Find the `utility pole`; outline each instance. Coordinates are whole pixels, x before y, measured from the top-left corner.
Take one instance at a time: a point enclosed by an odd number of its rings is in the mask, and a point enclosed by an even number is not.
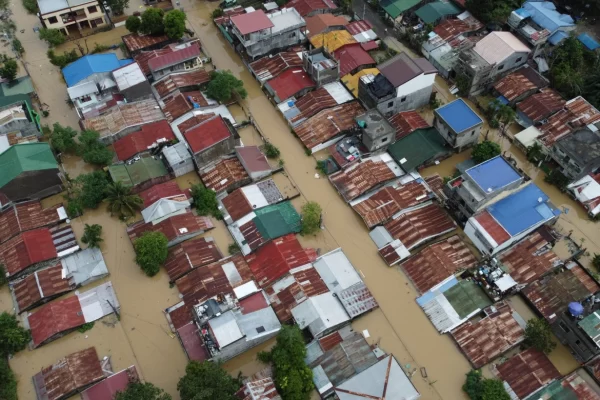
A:
[[[367,0],[363,1],[363,13],[362,17],[363,21],[365,19],[366,7],[366,1]]]

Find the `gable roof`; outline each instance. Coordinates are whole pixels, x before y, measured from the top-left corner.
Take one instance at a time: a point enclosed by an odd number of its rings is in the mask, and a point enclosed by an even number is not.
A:
[[[438,0],[431,3],[429,3],[416,10],[415,13],[425,24],[432,23],[446,16],[452,15],[456,15],[460,13],[460,9],[451,2],[447,1]]]
[[[235,27],[239,30],[242,35],[244,35],[255,32],[274,27],[274,25],[270,18],[266,15],[264,11],[259,9],[255,11],[231,17],[231,21]]]
[[[507,383],[514,392],[518,398],[524,399],[530,394],[556,379],[560,378],[560,373],[545,354],[532,348],[530,348],[515,355],[496,367],[499,377]]]
[[[194,154],[201,153],[214,145],[231,137],[231,133],[225,121],[221,116],[218,115],[201,123],[195,127],[186,131],[184,134],[185,138]]]
[[[178,201],[178,200],[163,199],[159,199],[155,203],[141,211],[142,216],[145,222],[151,222],[155,223],[161,220],[167,216],[176,215],[180,214],[185,213],[190,206],[190,202],[187,200]]]
[[[212,237],[197,237],[185,241],[170,248],[164,266],[172,283],[184,275],[199,267],[219,261],[223,256]]]
[[[319,48],[324,47],[330,54],[348,44],[357,43],[353,36],[346,30],[337,30],[324,33],[318,34],[310,38],[310,42],[315,48]]]
[[[300,15],[304,17],[305,16],[312,12],[320,10],[332,10],[337,9],[337,5],[331,0],[292,0],[286,4],[286,7],[291,8],[295,8]]]
[[[0,260],[4,265],[7,274],[12,275],[18,274],[30,266],[40,262],[58,258],[57,250],[53,242],[52,234],[48,228],[43,228],[24,232],[19,235],[14,237],[0,246]]]
[[[381,74],[396,88],[422,74],[427,74],[436,73],[437,69],[424,58],[416,59],[411,58],[407,53],[401,51],[401,53],[379,65],[378,68]]]
[[[48,208],[43,209],[40,201],[29,201],[15,204],[0,212],[0,243],[5,242],[19,233],[33,229],[54,225],[67,218],[66,212],[61,204],[56,205]]]
[[[418,129],[401,139],[397,141],[388,148],[388,152],[394,159],[404,170],[409,171],[415,170],[423,165],[431,162],[436,159],[438,159],[451,152],[445,140],[433,126],[425,129]]]
[[[247,180],[249,180],[249,176],[241,162],[235,156],[223,159],[210,167],[206,168],[200,172],[200,178],[206,187],[218,193],[227,190],[231,187]]]
[[[418,129],[424,129],[430,126],[428,122],[415,110],[411,110],[398,113],[389,118],[389,122],[396,131],[395,139],[399,140]]]
[[[118,59],[117,55],[113,53],[107,53],[105,54],[96,54],[84,56],[73,62],[62,69],[62,73],[68,87],[73,86],[95,73],[107,73],[133,62],[131,59]]]
[[[340,76],[343,76],[349,73],[356,68],[367,65],[376,65],[375,60],[362,48],[360,44],[352,44],[339,49],[334,52],[334,57],[338,60],[340,71]]]
[[[530,49],[514,35],[510,32],[503,32],[495,31],[490,33],[482,39],[478,41],[474,48],[474,51],[490,64],[499,64],[501,63],[514,53],[520,52],[525,53],[531,53]]]
[[[286,70],[282,73],[266,82],[265,86],[273,93],[275,102],[279,103],[293,96],[302,91],[316,86],[309,74],[305,72],[303,68],[295,67]]]
[[[58,165],[48,143],[28,143],[18,144],[11,146],[0,155],[0,169],[2,172],[0,175],[0,187],[2,187],[17,177],[24,172],[53,169],[57,169]]]
[[[156,224],[140,221],[131,225],[127,229],[127,233],[132,243],[146,232],[162,232],[170,242],[182,236],[191,235],[198,235],[215,227],[209,217],[196,216],[193,212],[189,211],[179,215],[175,215],[163,220]]]
[[[210,75],[206,70],[201,69],[169,74],[153,84],[160,98],[163,98],[178,89],[184,87],[197,86],[210,81]]]
[[[517,104],[517,109],[533,122],[538,122],[550,116],[563,108],[566,102],[556,91],[550,88],[547,88],[539,93],[534,94],[523,101]]]
[[[116,141],[113,146],[119,160],[124,161],[129,159],[137,154],[148,150],[152,148],[156,148],[160,143],[165,143],[174,140],[175,136],[169,124],[166,120],[162,120],[141,126],[141,130],[128,135]]]
[[[396,19],[401,14],[406,11],[412,8],[421,2],[421,0],[383,0],[379,3],[385,11],[391,18]]]
[[[324,14],[317,14],[313,16],[305,18],[306,24],[306,28],[307,36],[309,39],[314,36],[321,33],[326,29],[330,27],[340,26],[344,26],[348,24],[348,21],[344,17],[340,16],[335,16],[329,12]]]
[[[176,65],[195,58],[200,56],[200,47],[197,41],[192,44],[181,49],[177,49],[173,51],[163,55],[158,56],[153,58],[148,61],[148,66],[151,71],[155,71],[164,69],[174,65]]]
[[[295,128],[296,134],[305,146],[310,149],[335,137],[352,128],[357,126],[355,118],[364,113],[364,109],[358,101],[344,103],[332,108],[322,110],[308,119],[299,126]]]
[[[176,181],[175,180],[171,180],[166,182],[155,185],[137,194],[144,200],[144,208],[148,207],[160,199],[164,198],[168,199],[177,200],[182,200],[188,198],[188,197],[184,191],[180,189]]]

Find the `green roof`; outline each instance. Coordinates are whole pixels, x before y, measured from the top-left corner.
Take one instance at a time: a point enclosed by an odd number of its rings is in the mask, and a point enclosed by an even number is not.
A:
[[[391,145],[388,149],[388,152],[405,171],[411,171],[431,160],[449,153],[450,149],[446,147],[446,142],[435,128],[432,127],[424,129],[419,129],[415,131]]]
[[[383,0],[379,2],[382,7],[391,18],[396,19],[399,15],[415,6],[420,3],[421,0]]]
[[[463,280],[446,291],[445,290],[444,295],[461,319],[468,317],[470,314],[479,309],[483,309],[492,304],[490,300],[480,287],[472,281]]]
[[[263,237],[268,240],[277,238],[287,234],[299,232],[301,227],[300,216],[289,201],[268,206],[254,211],[256,215],[254,219],[257,228]]]
[[[424,23],[433,23],[441,18],[451,15],[456,15],[460,13],[460,9],[452,3],[448,1],[436,1],[432,3],[429,3],[418,9],[415,13]]]
[[[113,165],[109,167],[109,172],[113,180],[122,182],[125,186],[134,186],[151,179],[163,176],[168,174],[168,172],[162,161],[149,157],[142,157],[140,160],[130,165],[123,164]]]
[[[11,146],[0,155],[0,187],[2,187],[24,172],[54,169],[58,168],[57,162],[48,144],[46,143],[25,143]]]
[[[592,340],[596,341],[597,337],[600,336],[600,316],[595,312],[586,317],[578,323],[579,325],[586,333]]]
[[[34,92],[34,90],[31,78],[28,76],[16,79],[13,81],[0,84],[0,88],[2,96],[24,95],[28,95]]]
[[[112,165],[109,167],[109,171],[111,178],[114,182],[120,182],[124,185],[130,187],[134,186],[132,182],[126,167],[125,164],[119,164],[117,165]]]
[[[540,399],[559,400],[577,400],[581,398],[573,391],[572,385],[567,385],[563,386],[562,380],[556,380],[550,384],[526,399],[536,400]],[[583,382],[584,386],[587,384],[580,378],[578,383]]]

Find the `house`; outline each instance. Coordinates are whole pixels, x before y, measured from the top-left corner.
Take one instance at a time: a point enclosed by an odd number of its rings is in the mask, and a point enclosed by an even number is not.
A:
[[[560,380],[556,380],[533,395],[542,398],[551,398],[551,396],[556,396],[566,398],[575,396],[576,397],[593,399],[600,396],[600,386],[593,379],[582,367]]]
[[[210,163],[210,164],[202,168],[199,172],[200,177],[205,186],[217,193],[230,192],[251,182],[251,180],[244,167],[235,155],[232,156],[224,157],[218,161]]]
[[[12,294],[15,301],[15,308],[18,313],[26,311],[49,301],[63,294],[107,276],[109,272],[101,252],[98,248],[88,248],[67,256],[56,262],[53,266],[37,271],[13,283],[11,287]]]
[[[434,111],[434,118],[433,125],[452,148],[459,152],[468,147],[475,145],[478,141],[479,136],[483,125],[483,120],[477,114],[464,100],[460,98],[440,107]]]
[[[338,80],[340,75],[340,65],[334,56],[327,52],[322,47],[302,52],[303,68],[311,79],[315,82],[317,87],[333,82]],[[302,97],[302,92],[295,97],[297,98]]]
[[[68,218],[64,207],[60,204],[50,207],[44,209],[39,201],[27,201],[25,202],[3,204],[4,208],[0,212],[0,244],[23,232],[39,228],[54,226]]]
[[[113,145],[118,160],[122,161],[126,161],[139,154],[148,152],[155,153],[162,147],[171,143],[175,138],[172,129],[166,120],[160,120],[160,121],[142,125],[140,130],[135,132],[116,141]]]
[[[220,199],[224,221],[228,224],[235,222],[249,214],[254,210],[283,201],[284,197],[275,183],[271,178],[257,183],[239,188],[233,191],[228,195]]]
[[[525,64],[531,52],[529,48],[510,32],[500,32],[496,31],[490,33],[482,39],[477,42],[474,47],[468,49],[460,53],[458,62],[456,66],[460,73],[465,75],[470,80],[469,96],[474,96],[482,92],[494,83],[498,78],[507,74]]]
[[[179,92],[176,94],[167,96],[159,102],[167,120],[174,125],[174,120],[180,120],[186,116],[190,116],[193,115],[192,111],[197,110],[206,110],[209,112],[217,108],[218,104],[215,100],[208,98],[205,94],[198,90],[193,91]]]
[[[302,67],[302,53],[295,51],[288,51],[286,52],[281,52],[272,56],[266,56],[249,64],[249,69],[256,79],[262,84],[278,76],[283,72],[290,68],[298,67]]]
[[[199,89],[201,85],[208,83],[210,80],[210,74],[203,69],[194,69],[183,72],[170,73],[152,84],[153,92],[155,92],[155,96],[165,101],[167,96],[175,96],[180,93],[197,90]]]
[[[314,338],[317,339],[340,328],[349,323],[350,318],[341,304],[332,292],[327,292],[309,298],[292,309],[291,312],[295,322],[301,330],[304,330]]]
[[[234,128],[229,121],[220,116],[215,116],[210,119],[203,121],[198,125],[186,131],[184,134],[185,139],[188,144],[198,169],[202,169],[207,164],[220,158],[220,157],[234,152],[235,146],[239,144],[239,136]]]
[[[155,224],[165,219],[175,215],[185,214],[190,208],[191,204],[189,200],[180,200],[160,199],[148,207],[143,209],[141,212],[143,218],[146,223],[151,223]]]
[[[439,22],[448,18],[448,17],[455,16],[461,13],[461,10],[457,6],[450,2],[445,0],[436,0],[419,8],[415,11],[415,15],[425,24],[431,24],[435,25]]]
[[[162,161],[151,156],[145,156],[131,163],[114,164],[108,167],[108,171],[111,177],[114,182],[121,182],[124,186],[132,187],[134,192],[143,190],[157,183],[161,183],[170,179],[168,172]]]
[[[429,103],[437,70],[431,63],[424,58],[413,59],[407,54],[403,52],[377,66],[381,73],[373,77],[369,75],[363,76],[359,82],[358,98],[369,108],[377,108],[386,116],[390,116],[399,112],[416,109]]]
[[[122,37],[122,40],[130,57],[134,57],[143,51],[149,51],[161,49],[173,41],[166,35],[160,35],[156,36],[150,35],[143,35],[136,33],[131,33]]]
[[[385,151],[394,140],[396,131],[395,130],[377,109],[371,109],[365,113],[356,117],[356,121],[362,132],[362,141],[368,152],[373,153],[381,152]]]
[[[534,230],[542,225],[554,223],[560,213],[550,201],[548,196],[533,183],[522,186],[519,190],[488,206],[468,219],[464,229],[465,233],[482,253],[488,255],[493,255],[526,237]]]
[[[138,194],[142,199],[144,208],[148,207],[160,199],[183,200],[191,198],[189,191],[182,191],[175,180],[171,180],[166,182],[154,185],[147,189],[139,192]]]
[[[252,180],[256,181],[272,174],[272,169],[265,155],[261,152],[259,147],[255,146],[236,146],[235,151],[237,157]]]
[[[483,208],[495,198],[503,193],[516,189],[523,183],[524,179],[520,171],[515,168],[511,163],[501,156],[500,155],[467,169],[463,174],[449,181],[444,187],[444,191],[448,200],[447,204],[459,221],[464,222],[474,214]]]
[[[150,85],[137,62],[134,62],[112,71],[112,75],[116,84],[118,92],[123,95],[127,102],[131,102],[153,97]]]
[[[182,176],[195,170],[194,159],[185,142],[179,142],[174,145],[163,147],[161,153],[168,170],[174,177]]]
[[[398,140],[388,147],[388,152],[397,163],[406,171],[414,171],[433,164],[442,160],[450,155],[453,152],[447,143],[434,126],[423,129],[418,129]]]
[[[519,9],[512,11],[508,19],[508,25],[533,48],[533,52],[532,57],[536,57],[547,43],[553,45],[557,45],[568,36],[569,32],[575,30],[575,22],[571,16],[558,12],[555,5],[549,1],[527,1]]]
[[[70,88],[90,82],[94,83],[99,90],[108,90],[116,87],[116,83],[113,79],[111,73],[115,70],[132,63],[132,59],[119,59],[115,53],[107,53],[105,54],[98,54],[86,55],[71,63],[62,69],[63,76],[68,88]]]
[[[309,39],[318,34],[325,33],[332,31],[343,30],[345,26],[350,23],[342,16],[336,16],[330,13],[320,13],[313,16],[305,17],[306,25],[305,35]]]
[[[342,77],[341,81],[347,89],[351,92],[354,97],[358,99],[358,95],[359,91],[358,89],[360,80],[363,76],[368,76],[371,80],[381,72],[376,68],[368,68],[360,71],[355,74],[348,74]]]
[[[539,126],[540,136],[536,139],[545,151],[549,151],[557,141],[571,134],[578,129],[594,125],[600,121],[600,112],[583,97],[579,96],[566,102],[564,108],[548,118],[546,122]]]
[[[292,97],[296,96],[300,97],[315,87],[315,82],[311,79],[310,75],[301,68],[290,68],[285,71],[276,77],[271,79],[265,83],[264,87],[268,94],[276,104],[278,104]]]
[[[209,217],[196,216],[191,210],[181,214],[171,216],[155,224],[151,222],[140,221],[132,224],[127,227],[127,233],[132,243],[133,243],[146,232],[160,232],[164,234],[168,241],[168,248],[177,244],[206,232],[214,227],[212,222]]]
[[[568,185],[567,189],[570,195],[583,206],[591,217],[594,217],[600,213],[600,174],[590,174]]]
[[[287,7],[296,9],[299,14],[303,17],[308,17],[316,15],[323,14],[331,13],[337,10],[337,6],[335,2],[331,0],[292,0],[286,4]]]
[[[532,68],[522,68],[502,78],[493,85],[494,90],[500,95],[498,99],[501,103],[510,105],[511,106],[537,92],[538,87],[521,72],[523,70],[529,70]]]
[[[474,40],[464,36],[460,35],[454,39],[450,40],[444,39],[434,31],[428,35],[428,39],[421,44],[421,52],[430,63],[438,70],[438,74],[447,79],[455,78],[459,52],[466,48],[471,47]]]
[[[38,17],[43,26],[48,29],[57,29],[67,37],[76,38],[92,33],[94,29],[101,27],[107,24],[106,17],[98,1],[94,0],[90,1],[58,0],[38,0],[37,5],[39,9]]]
[[[322,48],[327,52],[331,54],[347,45],[358,43],[349,32],[345,30],[340,30],[338,31],[332,31],[316,35],[310,38],[310,43],[315,49]]]
[[[563,109],[566,103],[562,96],[554,90],[550,88],[545,88],[544,90],[530,96],[517,104],[517,110],[516,121],[524,127],[528,128],[528,127],[542,123],[555,113]]]
[[[194,41],[178,46],[171,52],[151,58],[148,62],[148,67],[153,79],[157,80],[173,72],[179,71],[196,69],[202,66],[200,46],[199,41]]]
[[[93,385],[81,393],[82,400],[101,400],[114,398],[118,392],[124,392],[131,383],[139,382],[139,376],[136,367],[133,365],[125,369],[112,374],[102,381]]]
[[[174,282],[178,279],[195,269],[221,260],[223,256],[212,237],[197,237],[185,241],[170,248],[164,266],[169,276],[170,282]]]
[[[24,141],[37,141],[37,137],[41,135],[40,130],[40,116],[33,107],[31,98],[29,94],[14,94],[10,95],[0,96],[0,152],[4,151],[11,145]]]
[[[38,400],[58,400],[70,398],[93,384],[103,380],[105,377],[105,371],[109,373],[110,367],[110,361],[100,360],[94,346],[86,349],[70,354],[50,366],[43,368],[40,372],[33,376],[33,382],[36,395]]]
[[[577,180],[591,173],[595,173],[600,166],[600,134],[595,124],[588,127],[582,128],[576,130],[569,135],[557,141],[552,148],[550,155],[554,161],[558,163],[561,172],[570,179]]]
[[[391,116],[388,120],[393,127],[396,131],[395,139],[396,141],[401,139],[413,132],[419,129],[425,129],[430,127],[429,123],[423,119],[423,117],[415,110],[400,112]]]
[[[402,20],[404,15],[411,11],[416,9],[421,2],[421,0],[383,0],[380,4],[382,8],[385,13],[386,18],[392,22],[395,25],[399,24]]]
[[[445,19],[434,27],[433,32],[445,41],[451,42],[461,36],[467,37],[475,32],[481,30],[484,26],[481,22],[474,18],[470,12],[465,11],[454,18]]]
[[[31,330],[32,340],[31,344],[32,348],[37,348],[71,332],[80,326],[97,320],[110,314],[119,312],[120,306],[110,281],[83,292],[79,293],[61,300],[51,302],[31,313],[24,315],[23,324],[26,328]]]
[[[243,14],[230,17],[230,26],[228,30],[239,42],[240,49],[252,59],[283,49],[299,44],[306,40],[302,31],[306,24],[300,13],[290,4],[290,8],[286,8],[267,14],[262,10],[258,10]]]
[[[234,394],[241,400],[283,400],[277,391],[273,378],[273,372],[271,367],[266,367],[266,368],[254,374],[250,377],[243,379],[243,386]]]
[[[40,199],[59,193],[63,190],[62,174],[48,143],[23,143],[11,146],[0,154],[0,162],[3,172],[0,176],[0,191],[8,200],[13,201]]]
[[[339,65],[339,75],[344,76],[348,74],[355,73],[366,68],[371,68],[376,66],[376,62],[362,46],[362,44],[355,43],[347,45],[333,52],[334,59],[336,59]]]
[[[600,354],[600,348],[597,342],[598,328],[598,304],[593,302],[594,296],[590,297],[580,302],[572,302],[568,306],[558,309],[554,319],[550,326],[552,330],[560,342],[567,347],[576,360],[582,363],[594,363],[594,359]],[[586,291],[580,291],[579,296],[583,295]]]

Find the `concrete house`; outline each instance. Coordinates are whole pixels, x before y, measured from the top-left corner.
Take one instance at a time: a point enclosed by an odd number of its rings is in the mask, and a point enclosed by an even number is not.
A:
[[[460,53],[458,61],[455,67],[459,73],[467,76],[470,81],[469,97],[479,94],[490,86],[499,78],[511,72],[526,63],[531,50],[513,34],[509,32],[492,32],[475,44],[475,46]]]
[[[462,99],[458,99],[439,108],[434,111],[434,120],[433,125],[450,145],[456,150],[460,152],[464,148],[472,146],[477,143],[483,121]]]
[[[362,141],[370,153],[384,151],[394,140],[396,133],[396,131],[385,118],[377,109],[371,109],[364,114],[357,117],[356,120],[362,131]]]
[[[162,150],[162,155],[168,170],[176,177],[184,175],[187,173],[194,171],[195,168],[192,155],[184,142],[180,142],[172,146],[164,147]]]
[[[339,80],[340,72],[338,62],[321,48],[310,50],[302,53],[302,61],[304,69],[316,84],[319,87],[332,82]]]
[[[576,180],[596,171],[600,168],[600,134],[596,125],[589,125],[588,127],[579,129],[570,135],[557,141],[552,148],[550,155],[561,167],[561,172],[570,179]]]
[[[32,106],[31,99],[28,94],[17,94],[6,96],[0,96],[0,152],[6,150],[11,143],[10,135],[16,138],[35,137],[40,135],[39,126],[39,122],[40,118]]]
[[[148,62],[148,67],[153,79],[157,80],[173,72],[191,70],[202,66],[200,46],[198,42],[185,43],[185,47],[178,48],[174,51],[152,58]]]
[[[73,38],[79,38],[88,34],[92,33],[95,28],[101,27],[107,24],[106,17],[100,6],[99,0],[37,0],[39,11],[38,16],[43,26],[48,29],[58,29],[67,36]]]
[[[380,72],[377,76],[365,75],[359,80],[358,97],[368,108],[376,108],[387,117],[402,111],[416,109],[429,103],[437,70],[424,58],[413,59],[403,52],[378,66]]]
[[[302,31],[306,24],[301,15],[293,8],[283,8],[283,9],[266,15],[263,10],[259,10],[231,17],[232,32],[239,42],[237,49],[246,53],[251,59],[304,42],[306,39]]]
[[[199,170],[205,165],[216,160],[222,156],[235,152],[235,146],[240,144],[239,136],[235,129],[228,120],[219,116],[215,116],[188,130],[183,134],[193,155],[196,165]]]

